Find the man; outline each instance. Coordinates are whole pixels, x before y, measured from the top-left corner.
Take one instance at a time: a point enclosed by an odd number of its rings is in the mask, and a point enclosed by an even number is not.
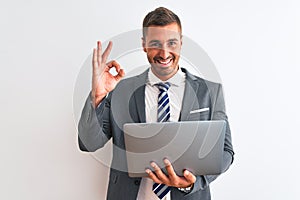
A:
[[[107,199],[111,200],[118,199],[170,199],[174,200],[181,199],[197,199],[206,200],[210,199],[209,183],[218,177],[212,175],[196,176],[185,169],[183,176],[179,176],[175,173],[169,160],[164,160],[167,174],[161,171],[159,166],[153,162],[149,163],[154,171],[147,168],[148,178],[130,178],[126,171],[127,167],[123,131],[123,124],[129,122],[183,121],[208,120],[226,120],[227,126],[225,140],[223,163],[223,171],[227,170],[233,160],[233,151],[231,141],[231,135],[226,114],[221,84],[210,82],[190,74],[187,70],[178,66],[182,42],[182,27],[178,16],[168,9],[160,7],[147,14],[143,22],[143,32],[142,45],[151,67],[140,75],[119,81],[126,75],[124,71],[116,61],[105,62],[112,48],[111,41],[102,55],[102,46],[99,41],[93,52],[93,65],[92,90],[83,109],[79,125],[79,146],[82,151],[94,151],[104,146],[109,139],[113,138],[113,158],[111,166],[109,183],[107,195]],[[168,99],[168,103],[162,107],[158,101],[161,90],[158,86],[161,83],[165,88],[164,94]],[[202,113],[190,113],[190,111],[203,108],[210,108]],[[113,76],[109,71],[112,67],[116,69],[117,75]],[[157,110],[161,108],[163,114],[159,115]],[[162,190],[159,192],[154,190],[158,188]]]

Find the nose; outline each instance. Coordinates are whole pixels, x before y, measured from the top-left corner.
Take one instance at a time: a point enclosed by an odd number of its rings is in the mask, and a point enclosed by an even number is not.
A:
[[[169,50],[165,47],[164,47],[162,48],[161,48],[159,52],[159,56],[163,59],[168,59],[171,55]]]

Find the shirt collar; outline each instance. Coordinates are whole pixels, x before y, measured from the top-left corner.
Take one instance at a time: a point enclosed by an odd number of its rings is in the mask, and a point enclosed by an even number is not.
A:
[[[180,87],[178,86],[182,85],[180,84],[185,81],[185,73],[183,72],[182,71],[180,67],[179,68],[175,75],[173,76],[169,79],[165,81],[160,80],[152,71],[150,66],[150,68],[148,74],[148,83],[152,86],[158,83],[164,82],[168,82],[172,85]]]

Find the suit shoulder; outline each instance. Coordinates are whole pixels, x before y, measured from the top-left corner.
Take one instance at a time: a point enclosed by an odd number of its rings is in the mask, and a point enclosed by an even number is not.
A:
[[[117,84],[122,84],[120,85],[125,84],[129,84],[134,83],[137,78],[137,76],[133,76],[133,77],[124,78]]]
[[[117,84],[120,85],[126,84],[130,84],[141,83],[139,82],[145,83],[146,81],[147,76],[148,72],[149,69],[146,69],[145,71],[140,74],[133,76],[124,78]]]
[[[200,84],[206,84],[208,88],[218,88],[223,84],[215,82],[199,77],[194,75],[193,75],[194,77],[194,81],[198,82]]]
[[[220,87],[221,84],[216,82],[210,81],[204,78],[198,76],[191,73],[187,70],[184,68],[182,68],[182,70],[185,74],[186,72],[186,77],[187,79],[192,80],[199,84],[206,84],[208,88],[216,88]]]

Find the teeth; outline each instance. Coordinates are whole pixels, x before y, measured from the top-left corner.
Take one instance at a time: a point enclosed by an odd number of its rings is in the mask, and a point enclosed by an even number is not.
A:
[[[162,64],[167,64],[171,62],[171,59],[169,59],[165,61],[158,60],[159,63]]]

